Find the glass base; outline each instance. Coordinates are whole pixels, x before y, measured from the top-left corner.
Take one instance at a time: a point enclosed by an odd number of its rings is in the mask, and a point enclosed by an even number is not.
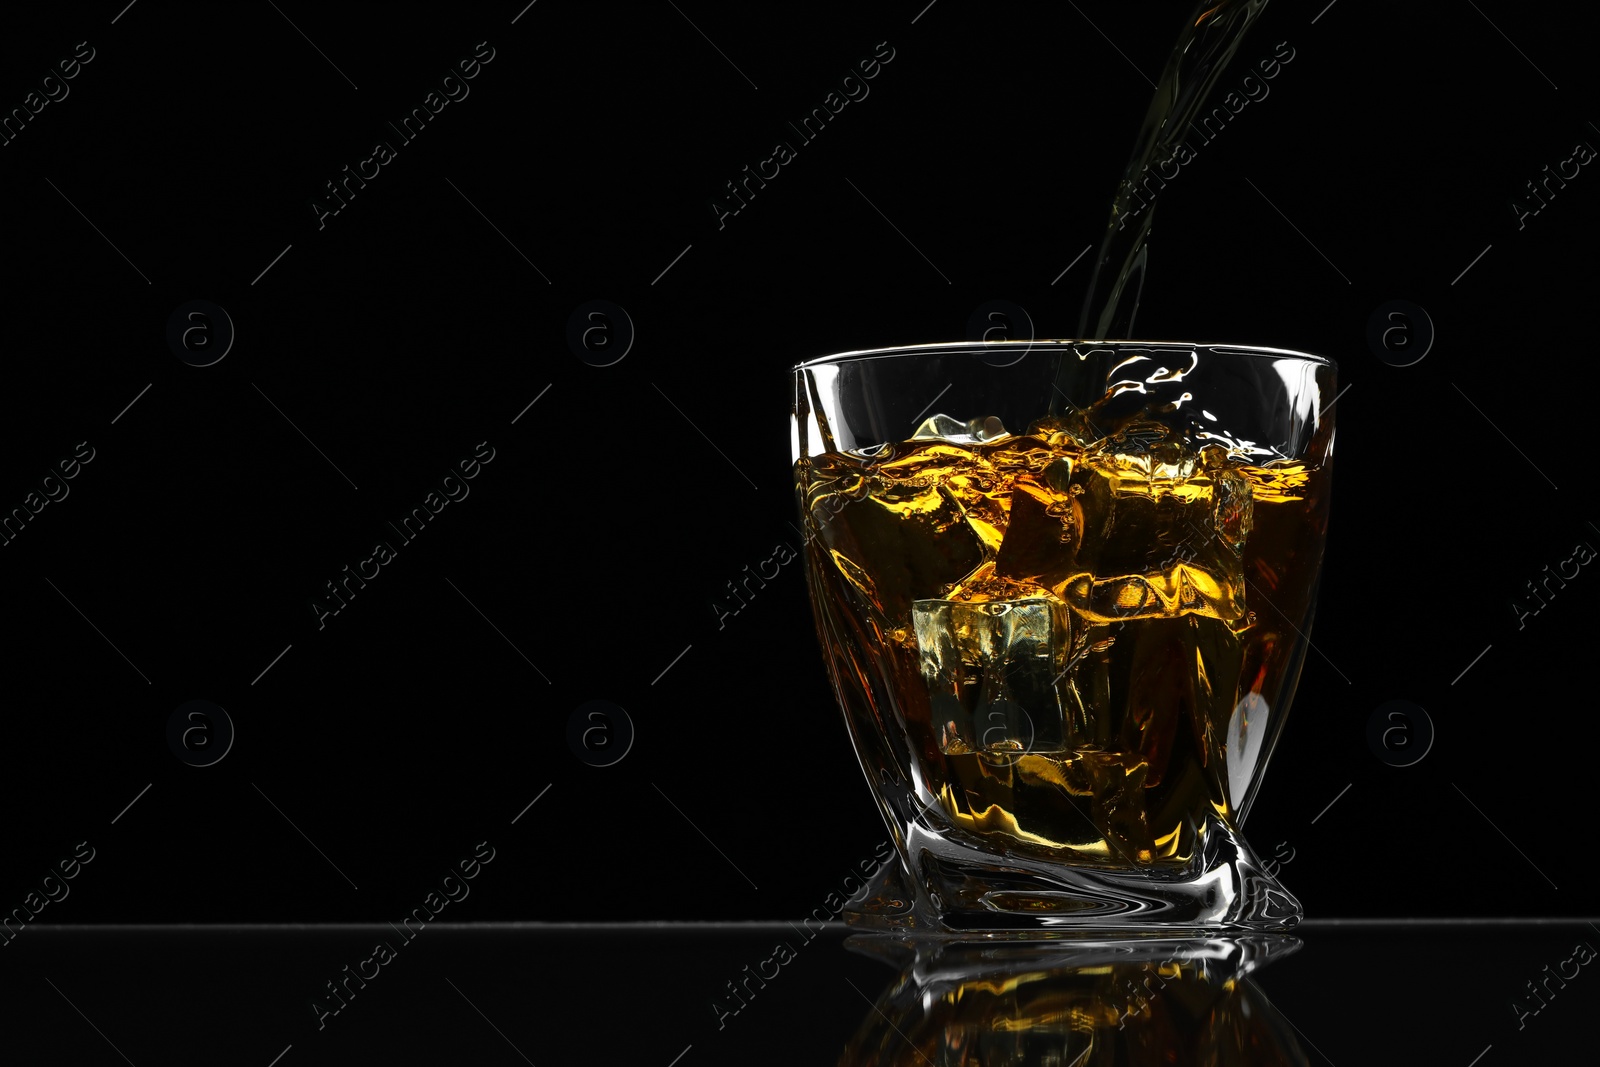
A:
[[[1064,865],[1022,857],[998,857],[911,825],[901,855],[912,856],[910,875],[899,857],[883,865],[862,895],[848,905],[842,916],[847,925],[864,930],[1019,937],[1071,930],[1139,931],[1200,930],[1285,931],[1297,925],[1303,915],[1300,902],[1260,866],[1246,844],[1219,820],[1209,819],[1201,834],[1204,844],[1189,866],[1175,871],[1139,871]]]

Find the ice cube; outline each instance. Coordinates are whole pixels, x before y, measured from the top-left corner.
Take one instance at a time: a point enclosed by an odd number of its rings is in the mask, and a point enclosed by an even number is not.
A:
[[[1192,748],[1199,754],[1199,771],[1209,783],[1213,795],[1221,797],[1226,774],[1225,749],[1242,659],[1240,641],[1224,620],[1192,615],[1180,618],[1142,622],[1135,641],[1125,642],[1111,655],[1127,657],[1118,668],[1125,671],[1127,689],[1122,698],[1127,711],[1111,747],[1137,754],[1150,764],[1146,784],[1153,786],[1163,783],[1179,732],[1192,734]]]
[[[924,440],[874,468],[878,477],[870,492],[877,498],[893,504],[909,517],[925,516],[951,507],[977,539],[983,561],[988,561],[998,549],[1005,523],[1004,490],[1003,480],[987,456],[969,447],[942,440]],[[931,490],[944,499],[942,506],[926,495]],[[929,588],[918,596],[931,596],[943,591]]]
[[[1085,409],[1073,407],[1063,414],[1042,417],[1029,424],[1026,433],[1047,440],[1052,446],[1076,449],[1086,448],[1103,436],[1099,429],[1090,420]]]
[[[901,480],[874,478],[842,483],[839,491],[813,494],[807,503],[823,547],[844,579],[865,602],[902,627],[915,599],[937,595],[975,570],[990,554],[961,507],[934,479],[920,478]]]
[[[1154,454],[1162,445],[1171,449],[1181,448],[1174,430],[1165,424],[1149,419],[1137,418],[1122,425],[1108,436],[1090,446],[1090,451],[1110,456],[1119,456],[1127,458],[1144,457]]]
[[[845,455],[869,461],[883,459],[892,455],[893,449],[889,443],[881,442],[868,445],[862,445],[855,448],[845,450]]]
[[[1250,525],[1252,501],[1249,481],[1235,468],[1227,466],[1219,449],[1196,451],[1172,439],[1158,437],[1154,426],[1135,425],[1111,440],[1085,454],[1069,475],[1069,487],[1082,507],[1082,537],[1071,572],[1048,584],[1089,621],[1101,623],[1196,614],[1234,620],[1243,614],[1242,546]]]
[[[1012,579],[1034,580],[1047,587],[1059,585],[1084,568],[1076,567],[1078,551],[1083,539],[1084,510],[1080,499],[1084,487],[1070,485],[1071,460],[1064,459],[1047,466],[1041,479],[1024,473],[1014,480],[1006,530],[995,560],[995,574]]]
[[[923,676],[943,749],[947,753],[986,751],[1057,751],[1063,744],[1063,713],[1057,687],[1063,668],[1071,629],[1064,603],[1042,596],[1011,600],[995,600],[972,603],[940,599],[917,600],[911,610]]]
[[[1149,862],[1156,849],[1147,813],[1145,788],[1152,783],[1147,779],[1148,767],[1143,758],[1131,754],[1095,751],[1082,751],[1066,775],[1069,782],[1081,775],[1083,784],[1092,799],[1090,818],[1118,859],[1134,862]]]
[[[958,444],[972,444],[985,443],[1009,435],[999,417],[991,416],[964,421],[944,414],[935,414],[924,420],[912,435],[911,440],[940,440]]]

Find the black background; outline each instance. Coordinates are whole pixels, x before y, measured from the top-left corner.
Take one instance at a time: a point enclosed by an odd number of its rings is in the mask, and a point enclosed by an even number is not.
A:
[[[97,856],[39,923],[399,920],[482,840],[498,854],[447,920],[772,919],[806,914],[885,838],[825,680],[798,562],[720,629],[712,599],[794,534],[788,438],[789,366],[837,350],[964,338],[970,312],[992,298],[1026,307],[1040,337],[1070,337],[1121,168],[1188,3],[1084,0],[1076,5],[588,5],[543,1],[414,9],[99,4],[37,11],[0,41],[5,109],[85,39],[96,56],[0,153],[8,346],[0,392],[0,508],[19,507],[59,459],[87,440],[95,459],[0,552],[6,624],[3,911],[85,840]],[[1314,916],[1583,916],[1597,911],[1581,872],[1597,732],[1580,681],[1592,640],[1588,567],[1519,630],[1513,599],[1582,541],[1600,546],[1589,488],[1593,178],[1587,167],[1519,230],[1511,198],[1597,132],[1586,30],[1525,6],[1276,3],[1243,43],[1226,88],[1286,40],[1295,57],[1162,195],[1138,334],[1151,338],[1261,344],[1327,354],[1341,367],[1336,485],[1321,600],[1294,711],[1245,832]],[[721,229],[710,202],[885,40],[895,56],[822,134]],[[322,229],[310,203],[482,40],[495,58]],[[483,440],[496,458],[322,629],[312,601]],[[1393,298],[1425,307],[1438,337],[1420,364],[1391,367],[1366,344],[1368,315]],[[221,363],[193,368],[166,345],[168,316],[193,298],[224,306],[238,334]],[[224,707],[238,734],[221,763],[187,767],[166,744],[167,717],[194,698]],[[592,298],[625,307],[638,335],[621,363],[589,366],[566,343],[569,314]],[[1388,767],[1366,741],[1372,710],[1397,698],[1425,707],[1438,735],[1416,766]],[[569,715],[591,699],[625,707],[637,738],[614,767],[589,767],[567,744]]]

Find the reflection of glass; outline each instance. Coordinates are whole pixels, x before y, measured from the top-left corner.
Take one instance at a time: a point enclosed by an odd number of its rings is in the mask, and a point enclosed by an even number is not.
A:
[[[1120,924],[1281,928],[1299,920],[1299,905],[1259,864],[1238,833],[1283,722],[1305,653],[1328,510],[1334,366],[1323,358],[1279,351],[1128,342],[935,345],[833,356],[796,367],[793,451],[813,607],[830,673],[863,766],[895,838],[900,858],[851,917],[858,924],[950,930]]]
[[[846,944],[902,967],[900,976],[880,997],[840,1059],[840,1067],[925,1067],[930,1064],[966,1064],[996,1067],[1167,1067],[1174,1064],[1213,1067],[1259,1067],[1309,1064],[1289,1025],[1247,976],[1269,961],[1297,950],[1297,939],[1266,936],[1195,940],[1071,941],[1024,945],[925,941],[915,944],[858,936]]]

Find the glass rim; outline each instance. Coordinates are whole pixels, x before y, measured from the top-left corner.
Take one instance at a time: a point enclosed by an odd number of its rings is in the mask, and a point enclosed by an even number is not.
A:
[[[943,353],[988,351],[1039,347],[1047,350],[1056,346],[1089,346],[1093,349],[1105,348],[1206,350],[1215,354],[1277,359],[1289,358],[1337,369],[1336,361],[1328,357],[1300,351],[1264,346],[1203,342],[1140,340],[1035,339],[1031,340],[940,342],[846,351],[820,357],[794,364],[792,372],[853,361],[902,356],[929,355]]]

